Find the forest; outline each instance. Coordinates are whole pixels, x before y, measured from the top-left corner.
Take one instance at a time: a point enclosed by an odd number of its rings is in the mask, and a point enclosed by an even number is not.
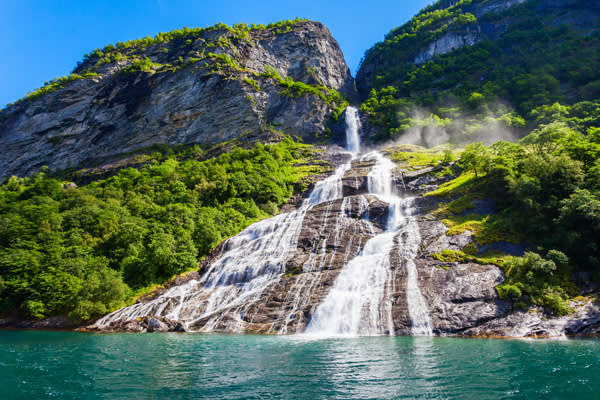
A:
[[[200,260],[220,242],[254,222],[278,212],[293,194],[305,190],[308,183],[302,178],[322,171],[317,163],[305,163],[318,155],[310,146],[299,144],[287,138],[276,144],[256,143],[252,149],[237,148],[201,162],[206,153],[196,147],[169,154],[153,153],[142,167],[121,169],[116,175],[81,186],[44,171],[26,178],[10,177],[0,188],[0,309],[4,315],[15,315],[35,319],[67,314],[73,321],[85,321],[104,314],[131,301],[138,294],[178,274],[197,268]]]
[[[499,141],[490,146],[474,143],[467,145],[457,162],[461,169],[458,176],[434,192],[427,194],[447,199],[437,213],[450,228],[449,234],[454,234],[469,230],[474,233],[475,246],[469,246],[463,251],[444,250],[438,257],[443,260],[454,261],[469,259],[482,263],[496,263],[504,269],[507,279],[497,289],[501,297],[512,298],[518,307],[535,304],[561,315],[569,312],[567,300],[578,295],[579,291],[572,278],[575,272],[583,272],[596,281],[600,281],[600,127],[593,127],[583,132],[574,129],[561,119],[542,125],[517,143]],[[498,242],[525,244],[528,249],[523,257],[509,257],[496,251],[481,252],[483,246]],[[474,201],[490,199],[495,207],[494,212],[484,215],[474,212]]]
[[[482,15],[480,20],[474,21],[464,9],[482,1],[463,0],[443,9],[444,2],[439,2],[425,9],[406,24],[390,32],[384,41],[367,51],[362,65],[375,64],[376,71],[369,94],[360,109],[369,115],[369,122],[378,128],[377,140],[399,139],[410,127],[422,125],[440,126],[459,144],[479,139],[490,126],[497,126],[521,136],[534,129],[539,109],[557,102],[568,105],[589,101],[595,102],[600,96],[600,30],[581,27],[571,23],[555,24],[556,12],[540,12],[541,0],[529,1],[501,12]],[[413,63],[416,49],[421,49],[437,38],[450,33],[468,34],[479,26],[495,26],[504,22],[510,24],[510,30],[497,38],[482,37],[480,42],[436,57],[423,64]],[[577,17],[585,11],[586,2],[570,1],[565,7]]]

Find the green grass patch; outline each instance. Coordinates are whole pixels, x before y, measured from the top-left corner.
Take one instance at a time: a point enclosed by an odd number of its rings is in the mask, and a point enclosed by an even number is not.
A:
[[[456,178],[450,181],[443,184],[437,189],[430,192],[426,193],[426,196],[434,196],[439,197],[446,198],[454,196],[464,195],[468,193],[473,190],[476,183],[476,179],[474,174],[470,172],[462,174]]]
[[[243,81],[252,87],[258,92],[262,91],[262,89],[259,83],[255,80],[251,78],[245,77],[244,76]]]
[[[432,257],[442,262],[458,262],[460,263],[471,262],[483,265],[495,265],[500,267],[504,267],[505,263],[513,257],[500,252],[487,252],[481,255],[475,255],[459,250],[444,249],[442,252],[434,254]]]
[[[388,147],[383,151],[401,168],[414,170],[429,166],[435,166],[449,163],[455,159],[459,151],[455,150],[448,146],[440,146],[433,148],[427,148],[416,145],[403,144]]]

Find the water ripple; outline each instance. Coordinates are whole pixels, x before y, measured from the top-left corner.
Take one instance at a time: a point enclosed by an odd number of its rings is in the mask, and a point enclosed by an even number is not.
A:
[[[190,398],[227,399],[496,399],[564,398],[593,399],[600,389],[600,383],[596,376],[600,366],[600,340],[538,341],[435,338],[399,338],[381,337],[311,340],[296,337],[178,334],[113,334],[95,335],[60,332],[0,331],[0,388],[11,388],[10,399],[54,398],[69,399],[186,399]]]

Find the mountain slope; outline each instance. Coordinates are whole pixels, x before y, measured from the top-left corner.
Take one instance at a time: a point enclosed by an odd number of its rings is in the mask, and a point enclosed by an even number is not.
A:
[[[379,139],[397,137],[414,124],[414,106],[424,107],[438,117],[437,125],[441,125],[455,137],[462,135],[467,131],[466,141],[482,138],[474,131],[469,137],[469,119],[481,121],[488,117],[495,118],[501,127],[519,135],[519,129],[535,118],[530,113],[538,107],[556,102],[570,104],[584,100],[594,101],[600,98],[600,5],[596,2],[573,0],[463,0],[459,1],[439,1],[425,9],[406,24],[390,32],[384,41],[376,45],[368,51],[357,75],[357,87],[364,104],[363,111],[368,113]]]
[[[275,128],[311,141],[325,134],[327,122],[339,115],[347,97],[355,95],[353,81],[338,44],[321,23],[295,20],[264,26],[238,25],[231,27],[221,24],[206,29],[184,29],[96,50],[78,65],[72,76],[53,81],[0,112],[0,146],[5,150],[0,156],[0,179],[12,175],[25,175],[47,164],[52,170],[85,165],[94,166],[106,158],[157,144],[214,144],[245,136],[261,137],[266,132]]]

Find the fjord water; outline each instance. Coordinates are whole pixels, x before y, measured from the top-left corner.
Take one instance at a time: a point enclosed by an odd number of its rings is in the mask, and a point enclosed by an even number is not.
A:
[[[422,337],[381,337],[309,340],[291,336],[224,335],[206,334],[91,334],[44,331],[0,331],[0,393],[4,399],[236,399],[564,399],[595,399],[600,391],[600,340],[513,340]]]

